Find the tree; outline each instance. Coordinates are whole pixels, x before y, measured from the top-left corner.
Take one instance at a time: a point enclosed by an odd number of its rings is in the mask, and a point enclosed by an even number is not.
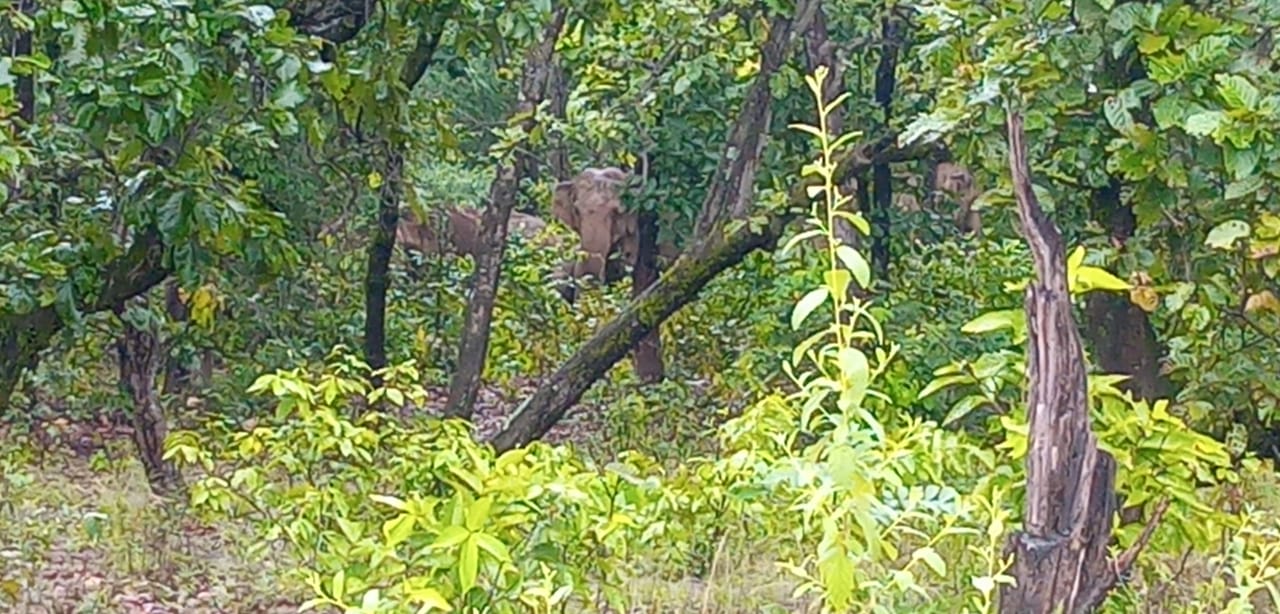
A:
[[[4,175],[22,187],[5,206],[6,226],[16,230],[6,247],[22,275],[6,276],[4,299],[0,304],[0,407],[6,406],[24,371],[31,369],[60,332],[77,326],[85,316],[112,310],[175,275],[190,288],[223,257],[260,256],[267,267],[281,268],[291,262],[294,250],[280,241],[285,220],[260,202],[256,188],[227,163],[226,152],[238,146],[270,147],[277,136],[298,130],[298,106],[305,98],[306,62],[315,58],[306,41],[312,34],[334,44],[351,39],[365,22],[365,2],[290,2],[281,13],[263,5],[204,7],[193,13],[162,3],[144,3],[95,11],[76,4],[43,3],[34,15],[33,54],[20,60],[33,72],[47,72],[57,79],[35,80],[33,120],[21,138],[3,143]],[[54,49],[54,58],[39,49]]]
[[[489,202],[484,211],[482,227],[483,249],[477,257],[476,269],[472,278],[466,321],[458,355],[457,368],[451,381],[446,415],[469,417],[479,389],[488,349],[489,332],[507,237],[507,223],[515,206],[520,182],[531,174],[535,166],[533,156],[518,143],[509,143],[512,160],[500,163],[490,191]],[[531,46],[526,57],[521,86],[521,94],[511,119],[526,138],[537,126],[536,115],[548,93],[548,84],[553,71],[552,54],[567,16],[568,6],[561,4],[553,9],[548,23],[543,28],[542,37]]]

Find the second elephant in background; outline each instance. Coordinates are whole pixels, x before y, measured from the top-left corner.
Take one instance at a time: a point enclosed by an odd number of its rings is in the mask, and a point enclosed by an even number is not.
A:
[[[475,256],[481,248],[481,211],[451,206],[440,210],[432,210],[427,221],[419,220],[417,215],[410,211],[403,211],[396,233],[396,241],[408,250],[426,254],[454,254]],[[529,242],[541,236],[546,227],[546,222],[538,217],[513,211],[508,223],[508,236],[517,235]]]

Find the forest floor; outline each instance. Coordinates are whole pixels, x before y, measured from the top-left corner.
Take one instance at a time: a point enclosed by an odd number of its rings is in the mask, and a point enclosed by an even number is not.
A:
[[[19,448],[5,425],[0,425],[0,576],[0,609],[17,614],[94,613],[146,614],[279,613],[299,611],[297,606],[312,596],[309,588],[286,577],[291,563],[275,549],[251,554],[253,531],[233,523],[205,524],[179,508],[157,504],[135,457],[128,427],[111,426],[105,418],[90,423],[57,419],[40,424]],[[706,580],[669,581],[645,580],[631,586],[635,602],[653,604],[634,611],[722,613],[750,611],[803,612],[789,596],[796,583],[765,560],[753,563],[749,556],[714,570]],[[548,436],[549,440],[598,445],[602,427],[597,411],[575,410]],[[478,404],[477,435],[491,437],[514,406],[511,395],[485,389]],[[441,391],[434,390],[426,411],[435,412]]]

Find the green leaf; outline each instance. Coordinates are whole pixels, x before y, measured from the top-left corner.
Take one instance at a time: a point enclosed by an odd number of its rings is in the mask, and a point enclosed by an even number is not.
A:
[[[1169,36],[1144,33],[1138,37],[1138,48],[1143,55],[1150,55],[1161,50],[1167,45],[1170,40]]]
[[[383,536],[387,546],[394,547],[406,540],[413,532],[415,521],[414,516],[407,514],[402,514],[394,518],[385,522],[382,527]]]
[[[1082,265],[1086,254],[1085,248],[1081,245],[1076,247],[1068,257],[1067,260],[1066,267],[1069,272],[1073,271]]]
[[[468,506],[466,517],[466,527],[472,531],[477,531],[481,529],[487,521],[494,500],[492,496],[485,496],[477,499]]]
[[[1255,109],[1261,98],[1260,90],[1244,77],[1239,75],[1220,75],[1216,77],[1218,84],[1218,92],[1229,107],[1236,109]]]
[[[1233,182],[1227,185],[1224,192],[1224,198],[1227,200],[1235,200],[1252,194],[1262,187],[1264,178],[1260,175],[1250,175],[1238,181]]]
[[[1228,250],[1232,249],[1236,241],[1249,236],[1250,232],[1250,227],[1248,223],[1241,220],[1229,220],[1218,225],[1209,232],[1205,242],[1206,246],[1217,249]]]
[[[916,400],[922,400],[942,390],[957,384],[970,381],[970,377],[966,375],[946,375],[948,376],[937,377],[930,381],[916,396]]]
[[[1085,292],[1093,290],[1104,290],[1119,291],[1131,289],[1129,284],[1102,268],[1089,266],[1080,266],[1075,272],[1071,280],[1072,291]]]
[[[988,402],[986,398],[979,394],[973,394],[965,397],[955,403],[950,409],[943,419],[942,425],[947,426],[967,416],[975,410]]]
[[[476,580],[479,569],[478,542],[474,534],[463,543],[458,562],[458,575],[461,590],[464,594],[476,585]]]
[[[846,268],[850,271],[861,288],[869,288],[871,277],[871,271],[870,266],[866,259],[856,250],[852,247],[847,245],[839,245],[836,249],[836,256]]]
[[[433,610],[439,610],[445,612],[452,612],[453,608],[448,601],[437,589],[431,588],[414,588],[406,592],[406,596],[407,600],[421,604],[421,609],[417,611],[420,613],[429,612]]]
[[[827,287],[823,286],[815,289],[808,293],[798,301],[791,318],[791,325],[793,330],[798,330],[805,319],[827,299],[829,295]]]
[[[1110,96],[1104,102],[1103,107],[1104,113],[1110,125],[1119,133],[1127,136],[1133,133],[1134,127],[1134,121],[1128,110],[1122,101],[1119,96]]]
[[[405,501],[397,497],[389,495],[372,494],[369,498],[375,502],[390,506],[399,511],[404,512],[408,511],[408,506]]]
[[[1187,133],[1194,136],[1208,136],[1214,134],[1219,128],[1225,116],[1221,111],[1202,111],[1191,115],[1186,118],[1183,126]]]
[[[1022,314],[1022,310],[1014,309],[987,312],[969,321],[961,327],[961,331],[968,334],[981,334],[1003,329],[1014,327],[1015,318]]]
[[[434,549],[445,549],[461,543],[467,539],[471,533],[466,528],[456,525],[451,525],[444,528],[440,533],[436,540],[429,546]]]
[[[492,535],[478,532],[475,536],[478,546],[487,552],[500,562],[510,562],[512,559],[509,551],[505,544]]]
[[[931,547],[926,546],[915,550],[912,554],[912,559],[922,561],[935,573],[942,578],[947,577],[947,568],[945,563],[938,553]]]

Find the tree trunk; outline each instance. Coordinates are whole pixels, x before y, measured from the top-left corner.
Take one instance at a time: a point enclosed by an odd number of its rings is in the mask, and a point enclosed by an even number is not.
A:
[[[742,225],[722,241],[703,243],[704,250],[684,253],[658,282],[646,290],[575,352],[573,356],[542,384],[536,393],[522,404],[505,429],[493,439],[496,450],[503,451],[525,445],[546,433],[599,377],[603,375],[641,339],[696,296],[707,283],[757,249],[772,249],[787,226],[810,201],[806,189],[817,184],[817,180],[810,178],[792,189],[789,195],[790,207],[770,212],[764,227],[754,231],[751,225]],[[892,134],[862,145],[842,155],[835,174],[837,182],[862,174],[875,163],[919,159],[937,151],[933,144],[917,144],[905,149],[897,148],[897,135]]]
[[[172,355],[165,355],[164,360],[165,376],[163,390],[164,394],[175,394],[189,385],[191,376],[190,369],[178,358]],[[178,281],[170,278],[165,284],[165,306],[166,312],[171,321],[180,323],[189,320],[189,310],[182,300],[180,295]]]
[[[1108,292],[1094,292],[1087,295],[1085,312],[1088,323],[1086,330],[1098,366],[1103,372],[1125,374],[1132,377],[1120,385],[1138,398],[1149,400],[1167,397],[1171,391],[1170,382],[1160,373],[1160,361],[1165,349],[1157,338],[1146,312],[1136,305],[1124,294]],[[1095,192],[1092,199],[1093,218],[1107,230],[1114,244],[1122,248],[1133,233],[1136,223],[1132,210],[1121,200],[1121,183],[1113,178],[1111,184]]]
[[[1033,257],[1037,278],[1028,286],[1025,303],[1029,337],[1027,357],[1029,436],[1026,464],[1027,482],[1023,530],[1012,535],[1007,547],[1016,555],[1012,572],[1018,584],[1001,589],[1000,612],[1023,614],[1078,613],[1094,611],[1117,581],[1117,571],[1107,557],[1115,500],[1114,488],[1115,462],[1098,448],[1088,414],[1086,374],[1080,337],[1073,318],[1065,265],[1065,250],[1059,230],[1043,212],[1032,190],[1021,116],[1011,111],[1007,120],[1010,165],[1021,228]]]
[[[869,214],[872,239],[871,252],[873,268],[878,278],[887,281],[890,262],[891,219],[890,212],[893,200],[893,191],[891,167],[887,164],[879,164],[872,168],[873,205]],[[883,124],[887,128],[891,123],[893,94],[896,87],[896,70],[905,32],[905,24],[896,17],[890,15],[882,18],[881,51],[875,77],[875,98],[883,113]]]
[[[18,115],[26,125],[23,129],[28,129],[34,124],[36,115],[35,75],[27,74],[16,76],[15,97],[18,104]],[[33,33],[31,29],[17,31],[11,56],[12,58],[23,57],[31,57],[33,49]],[[18,9],[25,18],[34,20],[38,8],[36,0],[18,0]]]
[[[404,191],[404,156],[400,139],[384,139],[380,145],[383,149],[383,182],[380,188],[377,221],[369,247],[365,283],[365,316],[364,347],[365,361],[374,372],[387,366],[386,345],[386,311],[387,295],[390,285],[389,267],[395,244],[396,232],[399,221],[399,209]],[[432,62],[445,26],[457,6],[457,2],[447,2],[439,5],[417,36],[414,48],[401,67],[399,80],[410,92],[422,77]],[[375,386],[381,386],[381,376],[373,375],[370,382]],[[364,16],[358,20],[363,24]]]
[[[477,255],[456,369],[450,384],[449,399],[445,411],[448,416],[470,418],[479,390],[487,355],[492,316],[506,243],[508,221],[514,208],[520,182],[536,168],[536,160],[521,147],[512,154],[513,160],[502,164],[490,189],[489,203],[484,212],[482,226],[482,249]],[[512,115],[528,114],[529,118],[521,122],[524,133],[529,134],[536,126],[534,112],[546,96],[551,71],[554,48],[566,19],[567,6],[560,4],[544,29],[542,40],[528,51],[521,88],[521,99]]]
[[[658,280],[657,253],[657,241],[658,229],[656,213],[650,210],[638,212],[638,241],[637,258],[633,268],[633,284],[632,295],[633,301],[637,299]],[[637,343],[634,355],[634,369],[640,381],[647,384],[659,382],[664,378],[665,370],[662,354],[660,327],[656,326]]]
[[[819,0],[796,3],[794,20],[783,16],[774,17],[770,22],[767,38],[761,48],[760,65],[756,78],[746,95],[737,119],[726,142],[697,219],[695,234],[698,239],[689,251],[697,258],[711,250],[723,235],[722,228],[729,219],[745,217],[753,200],[755,177],[770,126],[772,103],[770,80],[786,61],[791,43],[797,36],[807,32],[822,4]]]
[[[155,379],[164,363],[164,351],[159,338],[159,329],[153,317],[145,328],[137,327],[126,315],[123,303],[116,311],[122,323],[123,331],[117,343],[120,388],[131,398],[133,406],[130,414],[134,441],[149,484],[153,492],[162,496],[182,494],[183,482],[177,468],[163,458],[163,446],[167,433],[167,424],[163,409],[156,396]],[[144,297],[136,302],[139,309],[146,310],[148,305]]]
[[[387,149],[384,155],[383,180],[379,194],[377,224],[368,248],[368,261],[365,280],[365,314],[364,347],[365,361],[374,372],[387,366],[386,347],[386,310],[387,294],[390,284],[389,267],[395,241],[396,229],[399,219],[399,207],[403,190],[403,156],[396,145],[385,142],[381,145]],[[381,386],[381,378],[375,375],[372,379],[374,386]]]
[[[97,297],[86,297],[77,306],[83,313],[97,313],[110,309],[133,297],[146,292],[163,281],[170,274],[164,263],[165,247],[154,229],[148,229],[135,239],[124,255],[104,265],[94,277],[104,280]],[[66,324],[54,306],[46,306],[27,313],[0,317],[0,412],[5,409],[24,372],[38,365],[40,352],[47,348],[52,339]]]

